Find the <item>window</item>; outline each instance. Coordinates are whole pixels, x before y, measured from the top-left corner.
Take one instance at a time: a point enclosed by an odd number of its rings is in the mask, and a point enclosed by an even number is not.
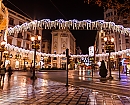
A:
[[[42,48],[45,48],[45,44],[43,44]]]
[[[111,12],[110,15],[111,16],[114,14]]]
[[[65,44],[63,44],[63,49],[65,46]]]
[[[45,53],[45,50],[43,50],[43,53]]]
[[[121,40],[119,40],[119,44],[121,44]]]
[[[36,30],[36,35],[39,35],[39,30]]]
[[[23,38],[22,33],[18,33],[17,39],[18,38]]]
[[[22,25],[24,23],[20,22],[19,21],[19,25]]]
[[[29,49],[29,44],[26,44],[26,49],[30,50]]]
[[[110,13],[108,13],[108,18],[110,15]]]
[[[21,47],[21,42],[19,41],[17,41],[17,46],[20,47]]]
[[[7,43],[8,43],[12,45],[12,39],[9,39],[8,37]]]
[[[103,33],[101,33],[101,37],[103,37]]]
[[[104,49],[102,49],[102,52],[104,52]]]
[[[108,17],[108,14],[106,14],[106,17]]]
[[[127,20],[123,20],[123,24],[127,24]]]
[[[119,33],[119,37],[120,39],[120,35]]]
[[[114,15],[116,15],[116,11],[114,11]]]
[[[14,19],[13,18],[9,18],[9,25],[14,25]]]
[[[104,42],[104,38],[101,38],[101,41]]]
[[[57,57],[54,57],[53,60],[57,60]]]
[[[30,36],[31,35],[27,34],[27,38],[25,39],[30,40]]]
[[[129,35],[127,34],[125,34],[125,37],[129,37]]]
[[[129,43],[129,39],[125,39],[126,43]]]
[[[129,49],[129,46],[126,45],[126,49]]]

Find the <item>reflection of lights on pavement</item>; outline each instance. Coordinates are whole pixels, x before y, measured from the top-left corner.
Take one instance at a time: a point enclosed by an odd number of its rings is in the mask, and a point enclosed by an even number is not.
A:
[[[82,78],[80,77],[82,73],[81,68],[79,71],[79,77],[80,81]]]
[[[23,86],[26,86],[26,78],[24,77],[21,82],[22,87]]]
[[[85,70],[83,70],[83,76],[85,76]]]
[[[17,81],[17,76],[14,76],[14,81]]]
[[[84,80],[85,80],[85,77],[81,78]]]
[[[8,79],[7,75],[5,75],[4,80],[4,81]]]
[[[79,77],[80,80],[83,78]]]
[[[85,80],[85,76],[84,78],[85,74],[85,70],[81,71],[83,70],[79,70],[79,79],[81,80]]]
[[[74,78],[74,72],[71,72],[69,75],[70,78]]]
[[[79,74],[80,76],[82,71],[80,70],[79,70]]]
[[[38,78],[37,84],[39,85],[37,86],[48,86],[49,84],[48,85],[48,80]]]

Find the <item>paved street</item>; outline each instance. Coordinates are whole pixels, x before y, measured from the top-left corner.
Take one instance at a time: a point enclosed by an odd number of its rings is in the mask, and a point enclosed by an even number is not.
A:
[[[116,71],[112,72],[112,76],[115,78],[111,81],[109,80],[101,82],[99,78],[101,77],[98,74],[98,72],[95,72],[93,78],[92,77],[88,71],[84,70],[79,71],[71,70],[69,72],[69,82],[71,85],[83,87],[93,89],[99,90],[111,93],[116,93],[114,94],[119,93],[117,94],[123,95],[130,96],[130,88],[129,90],[130,84],[130,76],[128,75],[126,76],[125,74],[121,74],[121,78],[122,78],[119,82],[118,75],[118,71]],[[37,73],[37,75],[39,78],[43,78],[48,80],[49,79],[54,81],[63,82],[61,83],[66,83],[66,71],[61,71],[59,72],[45,72]]]
[[[0,88],[0,105],[44,105],[130,105],[130,97],[125,96],[111,93],[106,92],[93,89],[91,89],[83,87],[71,85],[67,88],[66,86],[65,88],[65,83],[49,79],[44,79],[50,76],[49,73],[53,73],[54,76],[56,76],[54,72],[48,72],[40,73],[38,71],[37,75],[38,79],[35,82],[31,80],[30,79],[31,74],[26,72],[14,72],[10,79],[9,77],[8,79],[7,75],[5,76],[4,83],[2,79],[1,81]],[[43,79],[38,77],[42,75],[43,75]],[[62,74],[66,73],[62,71],[61,71]],[[58,75],[61,75],[59,74],[61,73],[57,72]],[[54,78],[58,78],[60,77],[56,77]],[[65,77],[64,75],[61,76]],[[63,78],[59,79],[60,80]]]

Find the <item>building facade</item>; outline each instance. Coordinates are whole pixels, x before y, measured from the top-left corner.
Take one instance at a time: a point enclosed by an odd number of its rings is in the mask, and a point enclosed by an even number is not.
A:
[[[119,12],[119,11],[113,9],[109,9],[105,11],[104,14],[104,20],[107,21],[111,22],[109,21],[113,22],[118,25],[122,25],[127,28],[129,28],[130,26],[130,15],[126,12],[128,11],[123,11],[123,10]],[[114,35],[115,43],[115,51],[119,51],[123,50],[128,49],[130,48],[130,39],[129,35],[126,34],[124,35],[120,33],[113,33],[115,32],[111,33],[111,32],[109,33]]]
[[[12,68],[15,69],[23,69],[24,66],[29,67],[33,65],[33,53],[32,55],[26,52],[15,51],[13,48],[6,48],[6,54],[4,51],[3,60],[4,61],[6,66],[11,65]],[[9,36],[7,36],[7,44],[9,44],[16,47],[24,49],[29,51],[33,51],[32,46],[31,36],[40,35],[42,36],[42,29],[38,28],[36,30],[32,30],[32,29],[25,32],[16,33]],[[8,27],[13,27],[17,25],[21,25],[26,22],[27,22],[27,23],[32,21],[32,20],[10,9],[8,9]],[[40,57],[37,56],[37,58],[36,63],[38,67],[38,62],[40,61]],[[40,45],[40,49],[37,51],[41,52],[41,47]],[[40,41],[39,44],[41,45],[42,43],[42,41]],[[1,41],[3,37],[4,36],[1,36]]]
[[[66,50],[68,47],[69,51],[69,54],[76,54],[76,44],[75,40],[76,40],[72,34],[68,29],[64,30],[58,30],[52,31],[52,41],[51,54],[66,54]],[[65,57],[59,58],[61,57],[54,57],[52,58],[51,59],[51,66],[54,67],[61,68],[65,68],[66,66],[66,59]]]
[[[130,49],[130,38],[128,34],[122,34],[119,32],[113,32],[109,30],[100,30],[102,31],[98,31],[96,36],[95,45],[95,51],[97,54],[101,54],[106,53],[105,46],[104,37],[106,36],[110,36],[114,38],[114,51],[117,52],[128,49]],[[126,28],[130,27],[130,15],[125,12],[126,11],[119,11],[121,12],[118,11],[113,9],[109,9],[105,11],[104,12],[104,21],[109,22],[113,22],[117,25],[123,25],[123,27],[128,27]],[[115,68],[118,68],[118,55],[115,55],[111,54],[111,58],[110,56],[112,62],[114,62]],[[104,61],[108,62],[108,56],[101,56],[97,58],[97,61],[106,60]],[[123,58],[128,58],[127,53],[123,53],[125,54],[121,54],[120,56],[123,60]],[[120,13],[123,12],[125,13]]]
[[[50,54],[51,52],[51,50],[50,45],[51,47],[50,42],[49,40],[44,40],[46,39],[42,40],[42,46],[41,51],[44,53]]]

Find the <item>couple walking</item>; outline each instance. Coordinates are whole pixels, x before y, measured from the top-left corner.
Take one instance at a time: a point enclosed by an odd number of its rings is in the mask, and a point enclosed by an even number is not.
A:
[[[3,79],[3,81],[5,76],[6,70],[6,69],[4,65],[3,64],[2,69],[0,66],[0,74],[1,78],[0,79]],[[8,76],[10,77],[12,74],[12,70],[10,65],[8,68]]]

